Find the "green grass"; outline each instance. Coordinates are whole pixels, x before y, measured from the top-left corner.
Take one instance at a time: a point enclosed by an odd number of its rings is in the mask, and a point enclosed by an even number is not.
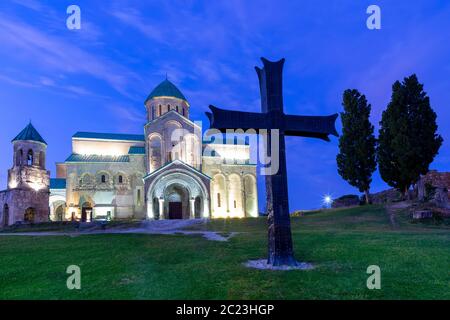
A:
[[[91,230],[102,230],[121,229],[136,228],[141,225],[142,221],[138,220],[118,220],[114,221],[109,221],[103,228],[98,220],[95,224],[84,224],[79,228],[80,223],[66,221],[64,222],[49,222],[34,224],[28,224],[12,225],[4,228],[0,230],[0,234],[3,233],[12,233],[45,232],[59,232],[64,233]]]
[[[294,245],[297,259],[315,264],[315,269],[307,271],[286,271],[280,272],[255,270],[244,267],[243,263],[249,259],[258,259],[266,256],[266,222],[265,218],[251,219],[215,220],[196,228],[221,232],[226,234],[233,231],[241,232],[228,242],[215,242],[206,240],[199,236],[125,235],[127,234],[40,237],[0,236],[0,299],[450,299],[450,229],[448,225],[412,224],[405,212],[398,217],[398,227],[394,231],[383,208],[372,206],[351,209],[320,212],[292,219]],[[80,265],[82,274],[82,289],[70,291],[66,287],[66,267],[71,264]],[[381,290],[370,290],[366,289],[367,267],[373,264],[381,267]]]

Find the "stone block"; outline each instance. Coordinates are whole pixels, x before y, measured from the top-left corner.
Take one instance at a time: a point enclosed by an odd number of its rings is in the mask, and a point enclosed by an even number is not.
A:
[[[433,217],[433,212],[430,210],[416,210],[418,211],[414,211],[412,215],[412,218],[416,220],[419,219],[428,219]]]

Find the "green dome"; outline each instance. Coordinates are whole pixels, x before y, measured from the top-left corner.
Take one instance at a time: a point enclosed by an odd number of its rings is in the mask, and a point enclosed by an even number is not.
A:
[[[150,94],[145,101],[145,103],[149,100],[154,98],[157,97],[167,96],[168,97],[174,97],[182,100],[187,101],[185,97],[181,92],[173,83],[166,79],[157,86]]]
[[[34,141],[39,142],[44,144],[48,144],[45,141],[34,127],[30,122],[12,141],[12,142],[17,141]]]

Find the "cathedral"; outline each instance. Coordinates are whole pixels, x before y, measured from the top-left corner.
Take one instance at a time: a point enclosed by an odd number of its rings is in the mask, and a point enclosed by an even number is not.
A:
[[[258,217],[258,199],[256,177],[256,166],[251,160],[249,142],[235,139],[230,143],[203,140],[201,127],[190,119],[190,106],[184,95],[173,83],[166,79],[153,90],[144,102],[148,117],[142,135],[113,133],[77,132],[72,137],[72,151],[65,161],[56,163],[56,178],[50,178],[45,159],[47,144],[31,123],[13,140],[13,166],[8,172],[8,189],[0,192],[1,221],[3,226],[18,222],[73,221],[89,222],[99,220],[130,219],[181,219]]]

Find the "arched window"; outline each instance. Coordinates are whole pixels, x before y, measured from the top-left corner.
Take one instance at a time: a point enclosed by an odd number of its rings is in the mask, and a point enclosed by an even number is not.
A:
[[[22,163],[23,156],[23,152],[22,149],[20,150],[16,153],[16,166],[20,166]]]
[[[186,109],[182,108],[182,115],[185,116],[185,110]]]
[[[149,138],[149,161],[150,171],[152,172],[157,169],[161,166],[162,157],[161,150],[161,139],[160,137],[155,135]]]
[[[119,184],[122,184],[123,182],[123,176],[121,175],[120,174],[118,178]]]
[[[180,106],[176,105],[176,110],[178,114],[179,112],[179,107]]]
[[[167,110],[168,111],[172,110],[171,109],[170,103],[169,105],[168,103]]]
[[[96,178],[92,175],[88,173],[83,173],[85,174],[82,174],[79,180],[80,184],[80,186],[89,187],[95,184],[96,180]]]
[[[234,173],[230,175],[229,176],[229,184],[228,193],[230,206],[233,206],[234,210],[233,215],[237,216],[241,216],[243,212],[242,210],[243,206],[242,207],[243,202],[242,191],[242,185],[241,178],[238,174]]]
[[[31,149],[28,151],[27,158],[27,164],[28,166],[32,166],[34,162],[34,157],[33,152]]]
[[[221,200],[220,193],[217,193],[217,207],[221,207]]]
[[[163,115],[162,114],[162,107],[163,106],[159,105],[159,116]]]
[[[25,210],[24,217],[24,222],[34,222],[35,218],[35,216],[36,212],[34,208],[30,207]]]
[[[106,183],[106,175],[102,175],[101,177],[101,181],[102,183]]]

